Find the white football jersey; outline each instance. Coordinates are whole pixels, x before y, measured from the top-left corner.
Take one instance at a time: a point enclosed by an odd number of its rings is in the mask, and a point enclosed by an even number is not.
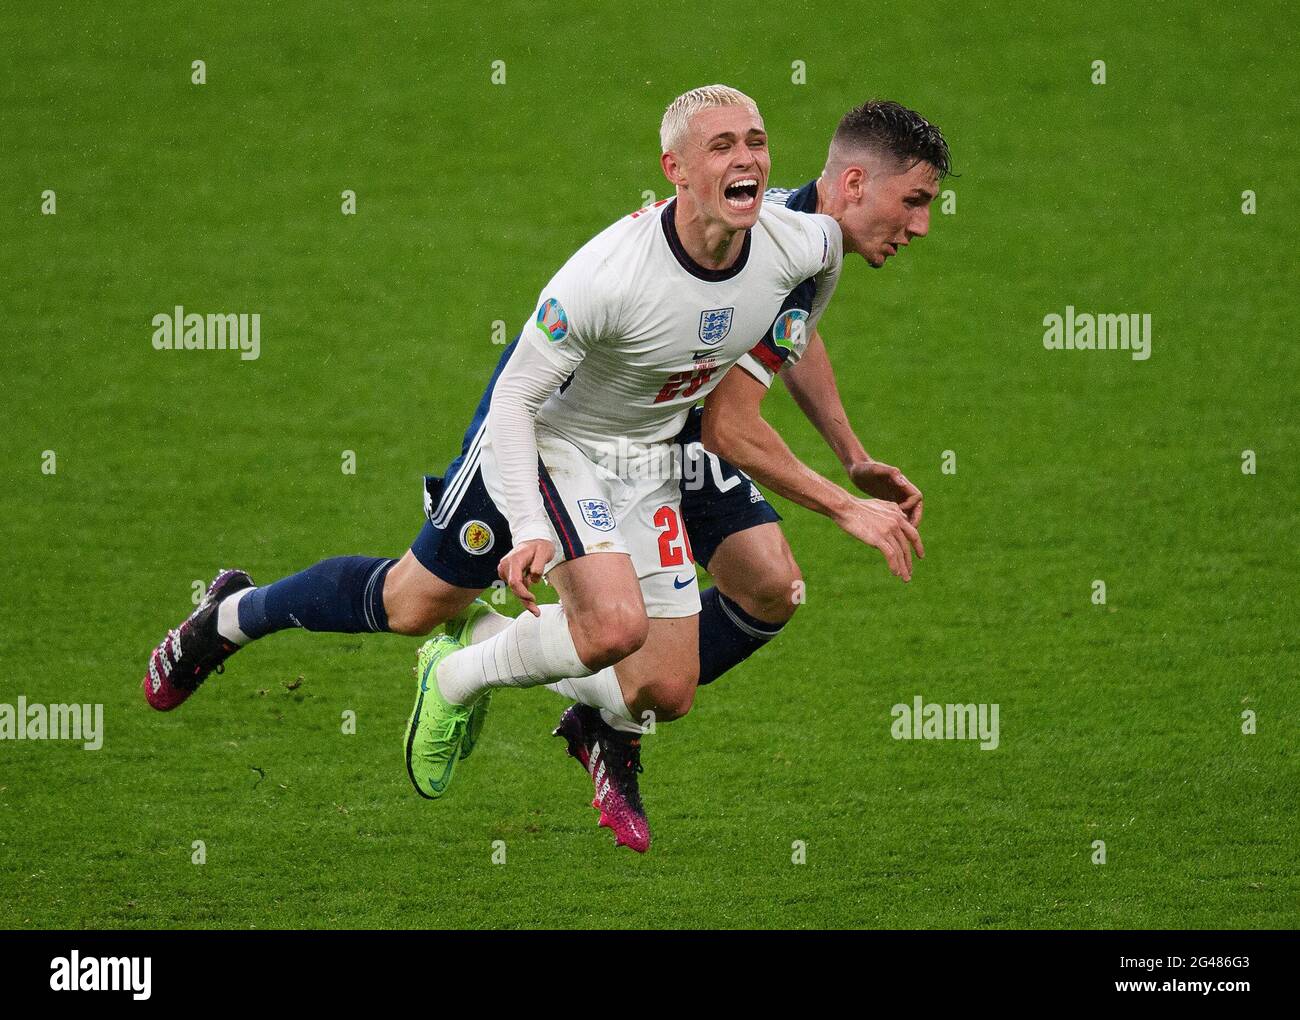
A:
[[[536,310],[520,337],[572,376],[542,404],[537,421],[593,452],[621,437],[636,445],[669,442],[677,435],[690,408],[706,396],[732,366],[760,342],[774,344],[784,360],[797,360],[834,291],[843,258],[840,227],[828,216],[796,212],[766,201],[734,267],[719,271],[698,266],[685,251],[675,230],[675,198],[625,216],[580,248],[541,291]],[[789,306],[788,297],[802,285],[813,297],[807,308]]]
[[[739,360],[738,366],[769,388],[777,373],[792,359],[792,346],[781,333],[790,320],[788,313],[800,309],[806,312],[814,307],[825,308],[825,303],[817,304],[817,290],[820,279],[814,278],[805,281],[792,292],[783,306],[781,316],[773,323],[771,331],[758,342],[753,349]],[[784,207],[796,212],[814,214],[818,203],[817,183],[815,179],[798,189],[770,188],[764,194],[764,207]],[[814,324],[806,324],[806,330],[797,352],[801,354],[812,334]]]

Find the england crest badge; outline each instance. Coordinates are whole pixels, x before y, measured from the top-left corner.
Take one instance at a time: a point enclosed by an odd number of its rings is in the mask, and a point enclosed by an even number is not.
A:
[[[708,345],[715,345],[721,342],[729,333],[733,321],[734,306],[725,308],[706,310],[701,313],[699,329],[699,336],[702,342]]]
[[[599,531],[612,531],[615,527],[615,520],[610,507],[606,501],[598,499],[583,499],[577,501],[584,520],[592,528]]]

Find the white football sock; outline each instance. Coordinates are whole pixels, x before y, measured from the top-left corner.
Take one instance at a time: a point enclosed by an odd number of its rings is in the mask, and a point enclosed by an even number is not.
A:
[[[602,720],[613,729],[624,733],[640,735],[645,732],[643,726],[631,719],[630,712],[624,707],[623,711],[628,713],[627,717],[617,714],[606,708],[601,709]]]
[[[485,641],[506,629],[514,622],[513,618],[493,612],[484,614],[477,619],[473,625],[468,636],[470,644],[476,644]]]
[[[588,676],[591,672],[578,656],[562,605],[542,605],[540,618],[525,611],[492,637],[452,653],[438,665],[437,676],[439,690],[449,703],[461,705],[471,704],[486,689],[496,687],[530,687],[558,678]]]
[[[641,733],[642,729],[633,719],[631,712],[625,702],[615,669],[611,666],[584,677],[563,679],[544,685],[549,689],[564,697],[601,710],[602,717],[610,726],[625,732]]]
[[[244,646],[253,640],[240,629],[238,619],[238,605],[244,597],[256,589],[249,587],[240,590],[222,600],[217,606],[217,630],[220,636],[240,647]]]

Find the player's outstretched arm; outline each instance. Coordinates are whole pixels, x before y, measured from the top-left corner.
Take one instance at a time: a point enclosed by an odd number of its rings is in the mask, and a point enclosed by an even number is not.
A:
[[[703,446],[726,459],[764,485],[788,499],[828,517],[850,535],[882,551],[892,572],[907,582],[911,578],[913,549],[924,557],[920,536],[896,503],[858,498],[803,464],[760,414],[760,405],[767,388],[742,368],[733,367],[706,399],[702,426]]]
[[[507,501],[504,509],[515,545],[499,563],[498,573],[531,614],[541,615],[529,586],[539,581],[554,551],[549,525],[541,500],[538,483],[538,454],[535,430],[536,416],[543,402],[564,380],[567,371],[542,355],[526,340],[522,340],[495,384],[486,425]]]
[[[839,393],[834,370],[819,332],[814,329],[807,348],[799,360],[785,366],[780,374],[796,403],[824,438],[855,485],[872,496],[898,503],[914,527],[920,524],[923,510],[923,495],[896,467],[873,460],[852,428]]]

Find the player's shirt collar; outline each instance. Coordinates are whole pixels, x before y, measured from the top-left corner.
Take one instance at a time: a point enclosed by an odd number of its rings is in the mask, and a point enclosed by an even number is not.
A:
[[[663,210],[660,220],[666,240],[672,253],[682,268],[692,275],[706,282],[722,282],[732,279],[743,270],[748,260],[751,248],[752,232],[747,230],[740,255],[731,267],[720,270],[707,269],[695,262],[686,251],[680,240],[675,225],[676,198],[674,197]]]
[[[808,213],[816,213],[818,204],[817,181],[814,179],[792,193],[786,202],[786,207],[793,211]]]

